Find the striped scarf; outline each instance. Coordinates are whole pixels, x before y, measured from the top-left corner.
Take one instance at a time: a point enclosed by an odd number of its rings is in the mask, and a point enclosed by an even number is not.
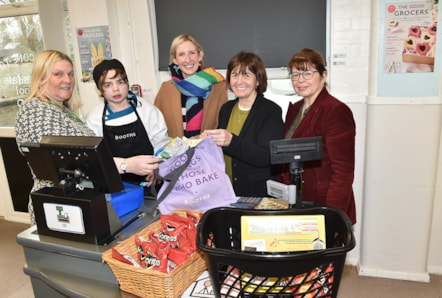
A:
[[[171,71],[173,83],[185,97],[186,123],[185,135],[188,137],[196,135],[200,133],[203,114],[203,102],[209,95],[212,89],[212,84],[224,81],[224,77],[213,68],[200,69],[197,73],[185,79],[183,77],[179,67],[175,64],[171,64],[169,67]]]

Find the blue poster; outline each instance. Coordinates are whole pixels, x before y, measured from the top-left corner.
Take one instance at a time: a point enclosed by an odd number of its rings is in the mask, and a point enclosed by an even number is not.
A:
[[[78,44],[82,75],[82,81],[87,82],[92,81],[92,72],[94,67],[103,60],[112,58],[111,45],[110,41],[109,26],[97,26],[93,27],[76,28]]]
[[[439,75],[440,51],[437,51],[440,38],[437,31],[438,9],[437,0],[405,1],[400,1],[393,2],[381,1],[381,26],[380,39],[384,43],[379,48],[379,62],[378,85],[378,96],[387,97],[422,97],[437,96],[439,92]]]

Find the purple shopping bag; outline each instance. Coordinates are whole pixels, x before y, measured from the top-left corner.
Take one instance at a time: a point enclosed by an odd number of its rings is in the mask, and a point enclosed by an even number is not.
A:
[[[157,198],[159,205],[159,210],[161,214],[167,214],[179,208],[194,210],[205,211],[216,207],[227,206],[237,201],[231,182],[225,171],[225,164],[222,149],[214,143],[211,137],[206,137],[196,146],[189,149],[183,154],[170,158],[159,165],[158,173],[160,178],[165,180],[158,193]]]

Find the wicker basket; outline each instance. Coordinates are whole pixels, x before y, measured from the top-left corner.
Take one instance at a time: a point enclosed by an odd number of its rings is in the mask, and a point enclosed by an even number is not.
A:
[[[197,252],[171,272],[169,273],[164,273],[157,271],[133,266],[112,258],[112,249],[108,249],[102,254],[102,258],[109,266],[114,274],[120,285],[120,289],[141,297],[179,297],[201,274],[207,268],[202,252]],[[133,236],[114,246],[120,253],[131,256],[132,258],[137,259],[137,248],[135,244],[134,236]],[[148,238],[149,232],[152,231],[160,232],[162,223],[158,220],[148,226],[137,234]],[[184,215],[186,211],[181,209],[174,212]]]

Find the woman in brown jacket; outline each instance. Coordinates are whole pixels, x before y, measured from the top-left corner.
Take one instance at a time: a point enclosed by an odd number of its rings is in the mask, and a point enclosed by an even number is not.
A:
[[[170,52],[170,63],[169,67],[172,77],[169,81],[163,82],[156,96],[154,104],[160,109],[164,116],[168,130],[169,136],[173,138],[186,136],[187,138],[197,136],[203,131],[207,129],[215,129],[218,125],[218,116],[220,108],[228,99],[226,83],[224,77],[212,68],[203,68],[204,51],[194,36],[187,34],[183,34],[174,38],[171,45]]]

